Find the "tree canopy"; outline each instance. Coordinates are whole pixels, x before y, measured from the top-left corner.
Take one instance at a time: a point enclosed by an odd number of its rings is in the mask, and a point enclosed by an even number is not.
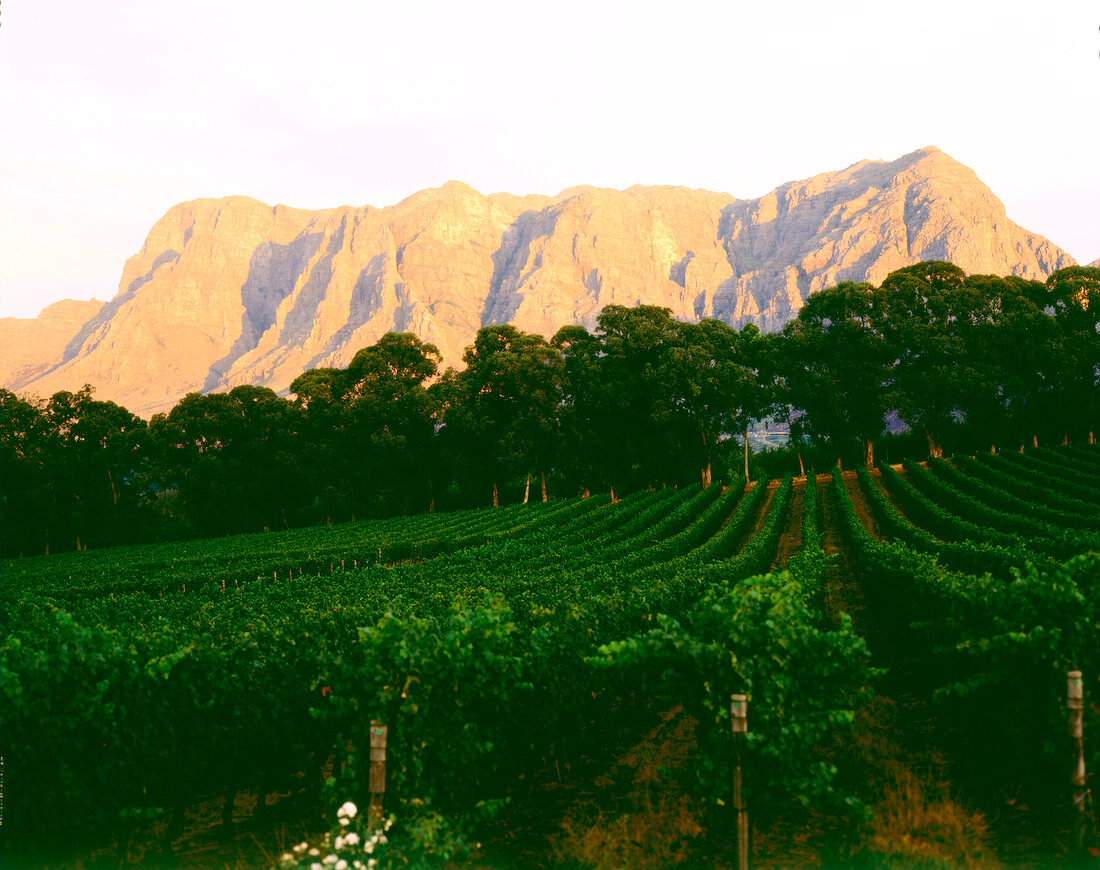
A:
[[[736,473],[749,474],[748,431],[768,419],[789,423],[792,443],[874,464],[874,445],[890,428],[919,432],[933,457],[952,449],[986,450],[1065,440],[1092,441],[1100,412],[1100,268],[1071,267],[1044,281],[966,274],[949,263],[926,262],[892,272],[879,287],[846,281],[812,294],[782,332],[766,335],[750,324],[738,330],[720,321],[680,322],[665,307],[607,305],[590,329],[566,325],[549,339],[506,324],[482,327],[463,357],[464,368],[442,372],[439,350],[409,333],[390,333],[355,354],[345,368],[323,367],[303,372],[283,397],[264,387],[238,386],[227,393],[186,395],[171,411],[146,423],[115,403],[98,401],[90,387],[41,400],[0,389],[0,517],[5,555],[172,537],[221,534],[533,498],[727,480]]]

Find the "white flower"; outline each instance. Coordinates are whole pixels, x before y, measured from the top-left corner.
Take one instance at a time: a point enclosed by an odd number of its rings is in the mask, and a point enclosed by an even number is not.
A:
[[[293,851],[299,853],[305,851],[308,847],[308,842],[303,842],[298,844],[293,847]]]
[[[383,834],[379,835],[377,839],[380,844],[385,844],[388,842],[388,838]]]
[[[346,817],[340,817],[339,822],[341,825],[346,827],[351,823],[351,819]]]
[[[308,850],[308,854],[315,857],[320,855],[320,850],[315,847]]]
[[[342,859],[337,862],[335,866],[335,870],[345,870],[348,866],[348,861]]]
[[[393,819],[391,818],[386,821],[386,822],[383,829],[388,831],[392,826],[393,824]]]
[[[310,870],[324,870],[323,865],[319,863],[315,862],[310,865]]]
[[[368,868],[373,868],[377,867],[377,859],[372,858],[368,860],[367,865]]]
[[[360,840],[358,833],[354,832],[350,832],[344,836],[343,839],[346,844],[352,846],[359,844]]]
[[[340,817],[354,818],[357,814],[358,810],[356,805],[350,801],[346,801],[337,811],[337,816]]]
[[[372,853],[374,849],[375,844],[373,839],[367,842],[364,846],[364,852],[368,854]]]
[[[289,863],[295,861],[294,855],[290,853],[284,853],[280,858],[281,863]]]
[[[345,847],[346,839],[342,836],[338,835],[335,839],[334,844],[334,848],[339,851]]]
[[[333,854],[329,854],[323,859],[323,863],[328,865],[335,864],[339,860],[337,856]]]

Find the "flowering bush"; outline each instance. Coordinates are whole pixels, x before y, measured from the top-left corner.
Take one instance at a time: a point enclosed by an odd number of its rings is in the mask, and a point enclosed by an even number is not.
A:
[[[318,845],[312,846],[307,842],[301,842],[280,857],[279,870],[377,870],[386,867],[388,863],[386,859],[388,840],[387,833],[395,823],[392,817],[374,826],[360,815],[355,804],[347,800],[337,811],[337,829],[324,836]]]

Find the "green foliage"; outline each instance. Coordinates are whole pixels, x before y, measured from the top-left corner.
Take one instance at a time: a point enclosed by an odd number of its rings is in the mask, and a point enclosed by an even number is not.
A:
[[[862,811],[858,800],[834,787],[835,767],[813,758],[813,750],[830,732],[851,727],[854,709],[869,698],[866,686],[873,675],[866,647],[846,620],[837,630],[822,630],[820,612],[810,604],[811,597],[799,579],[785,573],[748,578],[729,588],[713,585],[682,619],[659,615],[656,627],[644,635],[604,645],[592,661],[607,667],[623,668],[647,686],[660,687],[679,701],[701,722],[697,734],[703,752],[694,769],[696,791],[714,804],[727,803],[733,754],[729,695],[734,692],[749,694],[750,732],[746,741],[746,779],[756,807],[766,815],[794,799],[809,805],[841,805]]]

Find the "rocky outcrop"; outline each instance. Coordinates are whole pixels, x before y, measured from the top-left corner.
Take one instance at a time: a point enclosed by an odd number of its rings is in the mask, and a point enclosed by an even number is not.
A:
[[[784,185],[758,200],[740,200],[726,194],[672,187],[636,187],[620,191],[579,186],[555,196],[483,195],[458,181],[418,193],[390,208],[348,207],[309,212],[238,197],[190,202],[175,206],[153,227],[142,250],[126,263],[118,295],[73,332],[60,352],[5,375],[5,386],[44,394],[92,382],[98,393],[144,415],[167,410],[186,392],[223,390],[246,382],[284,391],[303,369],[346,365],[358,349],[373,343],[388,330],[409,330],[438,346],[448,364],[461,366],[461,355],[480,326],[505,322],[549,336],[565,323],[592,326],[605,304],[658,304],[687,320],[715,316],[738,327],[750,321],[772,331],[796,314],[808,294],[841,280],[881,281],[890,271],[926,259],[951,260],[966,271],[1041,278],[1075,261],[1054,245],[1009,221],[1000,202],[967,167],[928,147],[891,162],[863,161],[843,170]]]
[[[0,318],[0,385],[20,385],[32,382],[62,358],[66,347],[83,325],[95,316],[104,304],[95,299],[88,301],[64,300],[46,307],[37,318]]]

